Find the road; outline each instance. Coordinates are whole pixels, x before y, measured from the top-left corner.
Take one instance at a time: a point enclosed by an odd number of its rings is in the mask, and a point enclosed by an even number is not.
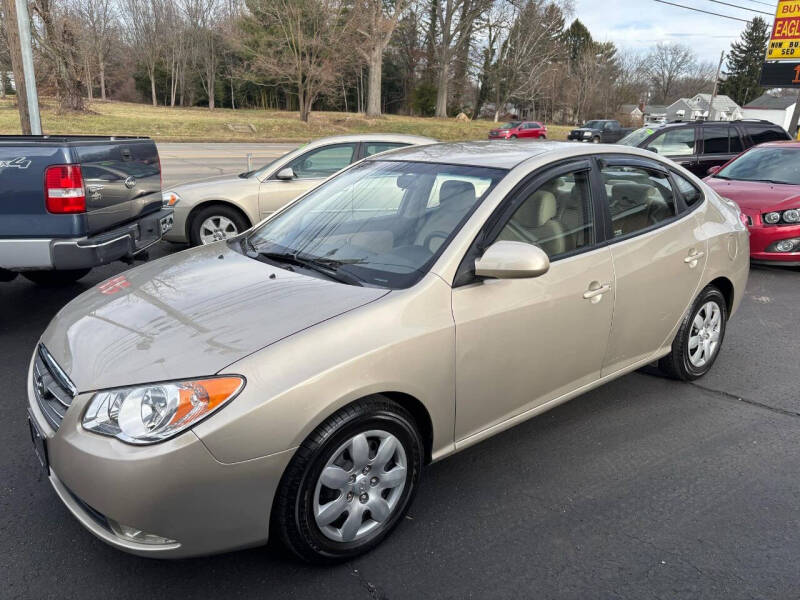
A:
[[[416,599],[423,598],[633,598],[797,598],[800,587],[797,551],[800,534],[800,404],[798,396],[799,321],[797,311],[798,270],[754,268],[741,310],[731,322],[720,358],[709,376],[695,384],[677,383],[649,373],[633,373],[427,469],[409,517],[386,543],[367,556],[334,568],[316,568],[295,563],[274,549],[261,548],[208,558],[162,562],[129,556],[104,545],[81,528],[39,474],[25,423],[25,376],[29,356],[42,330],[60,307],[84,289],[125,268],[119,263],[99,269],[77,285],[55,291],[40,289],[22,279],[3,285],[0,295],[0,379],[7,394],[0,407],[1,534],[0,575],[2,598],[310,598]],[[165,244],[153,257],[176,250]]]
[[[170,186],[188,181],[228,174],[236,174],[247,170],[247,155],[252,153],[252,167],[256,168],[296,148],[299,144],[273,143],[256,144],[252,143],[159,143],[158,148],[162,164],[163,182],[165,190]]]

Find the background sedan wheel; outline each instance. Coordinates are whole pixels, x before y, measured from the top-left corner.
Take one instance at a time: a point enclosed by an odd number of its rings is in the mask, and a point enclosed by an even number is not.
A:
[[[424,457],[424,446],[413,417],[401,406],[388,398],[377,396],[358,401],[337,412],[316,429],[299,447],[282,478],[272,513],[272,528],[280,537],[286,547],[299,557],[310,562],[331,562],[348,559],[372,549],[389,534],[406,512],[416,490]]]
[[[671,377],[687,381],[698,379],[709,371],[717,358],[724,337],[728,316],[726,299],[717,287],[708,286],[701,292],[684,319],[673,343],[671,353],[659,361],[659,368]]]
[[[232,238],[249,228],[248,224],[242,214],[232,207],[221,205],[212,205],[202,209],[192,216],[190,228],[190,241],[193,246],[204,245]]]

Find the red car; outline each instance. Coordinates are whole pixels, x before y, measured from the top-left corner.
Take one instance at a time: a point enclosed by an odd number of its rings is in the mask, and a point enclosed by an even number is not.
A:
[[[539,122],[529,121],[513,121],[503,125],[499,128],[490,130],[488,137],[489,140],[527,138],[546,139],[547,135],[547,129],[545,125]]]
[[[751,260],[788,266],[800,266],[800,142],[773,142],[754,147],[721,167],[712,167],[705,181],[719,194],[734,201],[740,206],[750,232]]]

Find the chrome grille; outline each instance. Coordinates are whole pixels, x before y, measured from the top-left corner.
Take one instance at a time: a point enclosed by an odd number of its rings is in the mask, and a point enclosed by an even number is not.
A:
[[[44,346],[40,345],[37,350],[34,361],[33,370],[33,389],[38,405],[49,424],[54,430],[58,429],[76,394],[75,387]]]

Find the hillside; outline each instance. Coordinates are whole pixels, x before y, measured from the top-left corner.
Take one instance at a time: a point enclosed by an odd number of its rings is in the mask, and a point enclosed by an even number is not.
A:
[[[154,107],[142,104],[110,102],[94,102],[89,104],[90,114],[60,114],[54,110],[55,102],[45,98],[42,109],[43,132],[50,134],[146,135],[161,141],[186,142],[224,142],[243,141],[256,142],[305,141],[329,135],[354,133],[383,132],[412,134],[432,137],[444,141],[486,139],[488,131],[494,124],[489,121],[458,122],[454,119],[446,120],[389,115],[373,119],[355,113],[314,112],[309,123],[303,123],[296,112],[218,109]],[[0,100],[0,134],[20,133],[17,109],[12,100]],[[548,126],[551,139],[565,140],[568,127]]]

